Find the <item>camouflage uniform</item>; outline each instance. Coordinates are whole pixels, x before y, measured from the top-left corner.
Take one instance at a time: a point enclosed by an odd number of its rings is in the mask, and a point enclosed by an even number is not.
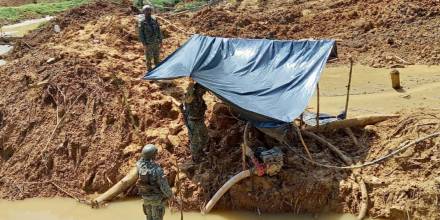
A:
[[[138,185],[139,191],[144,201],[143,206],[143,210],[147,220],[162,220],[165,213],[165,206],[166,200],[170,198],[172,194],[170,187],[162,169],[162,168],[151,159],[141,158],[137,163],[138,172],[139,178]]]
[[[195,85],[190,85],[187,91],[184,104],[184,111],[185,121],[188,129],[190,142],[190,147],[192,155],[194,161],[199,161],[201,152],[204,146],[208,144],[209,140],[208,131],[206,126],[204,122],[205,116],[205,112],[207,107],[203,99],[203,96],[206,91],[202,86],[198,84],[193,84]]]
[[[163,38],[159,23],[155,17],[151,16],[146,18],[144,17],[139,20],[138,29],[139,27],[139,40],[143,43],[145,50],[146,62],[148,70],[152,70],[152,60],[154,60],[155,67],[161,61],[159,60],[160,54],[160,46],[162,43]]]

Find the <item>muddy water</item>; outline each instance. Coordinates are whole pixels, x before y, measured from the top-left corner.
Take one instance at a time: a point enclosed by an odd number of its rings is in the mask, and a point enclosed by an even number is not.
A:
[[[30,31],[35,29],[39,27],[42,24],[49,21],[54,18],[49,16],[44,18],[38,19],[34,19],[28,20],[15,24],[1,27],[1,34],[5,36],[14,37],[22,37]]]
[[[22,37],[29,32],[36,29],[42,24],[51,20],[54,17],[46,17],[44,18],[27,20],[16,24],[4,26],[3,25],[0,29],[0,37],[11,38],[18,38]],[[11,51],[13,47],[10,45],[0,45],[0,56],[4,56],[5,55]],[[0,59],[0,66],[6,64],[5,60]]]
[[[85,205],[80,204],[70,199],[53,198],[51,199],[30,199],[22,201],[8,201],[0,200],[0,220],[24,220],[28,219],[37,220],[119,220],[123,219],[130,220],[138,220],[145,219],[141,208],[142,204],[140,200],[135,200],[118,202],[114,202],[105,208],[97,209],[92,209]],[[259,215],[249,212],[220,212],[203,216],[202,214],[195,213],[184,213],[184,219],[189,220],[354,220],[356,217],[349,215],[333,215],[311,216],[296,216],[287,214],[281,215]],[[167,210],[164,220],[180,220],[180,213],[172,213]]]
[[[391,86],[390,73],[391,69],[381,68],[373,68],[359,65],[355,65],[353,71],[350,100],[349,105],[349,114],[352,116],[369,114],[394,113],[403,109],[407,109],[423,107],[432,108],[440,108],[440,66],[414,65],[399,69],[402,89],[398,90],[394,90]],[[336,114],[344,110],[346,89],[349,69],[348,66],[339,66],[335,67],[327,67],[324,71],[320,83],[320,111]],[[310,103],[310,110],[315,111],[317,103],[315,94]]]

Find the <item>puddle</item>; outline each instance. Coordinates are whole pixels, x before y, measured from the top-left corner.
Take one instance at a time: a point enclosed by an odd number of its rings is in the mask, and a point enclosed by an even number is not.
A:
[[[55,17],[53,17],[49,16],[44,18],[38,19],[33,19],[24,21],[16,24],[3,26],[1,29],[0,37],[22,37],[30,31],[35,29],[37,28],[42,24],[49,21]]]
[[[141,200],[134,200],[115,202],[104,208],[97,209],[93,209],[86,205],[80,204],[73,200],[60,198],[40,199],[29,199],[21,201],[10,201],[0,200],[0,220],[21,220],[25,219],[40,220],[118,220],[123,219],[138,220],[145,219],[142,209],[142,204]],[[355,220],[356,218],[351,215],[337,215],[331,214],[319,216],[299,216],[291,214],[268,215],[264,214],[260,216],[255,213],[249,212],[219,212],[207,215],[202,215],[199,213],[191,212],[189,213],[184,213],[183,218],[187,220]],[[180,220],[180,213],[171,213],[168,209],[163,220]]]
[[[349,105],[349,117],[353,117],[358,115],[379,114],[387,114],[394,113],[403,109],[420,108],[440,108],[440,65],[413,65],[403,68],[399,68],[401,84],[403,88],[395,91],[391,86],[391,82],[390,75],[391,69],[381,68],[375,68],[359,65],[354,65],[353,71]],[[349,69],[347,64],[346,66],[326,67],[320,81],[320,111],[337,115],[344,109],[346,98],[348,75]],[[316,111],[317,102],[316,93],[311,100],[309,106],[311,111]]]
[[[54,18],[49,16],[44,18],[27,20],[16,24],[11,25],[7,25],[0,28],[0,37],[9,38],[18,38],[22,37],[32,30],[37,29],[40,25],[53,19]],[[12,51],[13,47],[14,46],[8,45],[0,45],[0,56],[6,56],[8,53]],[[0,66],[6,64],[5,60],[0,59]]]

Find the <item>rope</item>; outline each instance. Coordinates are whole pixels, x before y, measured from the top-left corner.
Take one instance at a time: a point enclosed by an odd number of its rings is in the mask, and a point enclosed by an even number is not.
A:
[[[437,132],[415,140],[407,144],[397,148],[397,149],[386,155],[377,159],[367,162],[363,164],[348,166],[339,166],[323,164],[309,159],[301,155],[297,155],[307,161],[315,165],[327,168],[340,169],[356,169],[365,167],[380,163],[381,162],[388,159],[393,156],[405,150],[414,145],[427,139],[430,139],[435,137],[440,136],[440,132]],[[288,144],[288,148],[294,152],[294,148]],[[300,136],[301,142],[305,143],[302,137],[303,136]]]

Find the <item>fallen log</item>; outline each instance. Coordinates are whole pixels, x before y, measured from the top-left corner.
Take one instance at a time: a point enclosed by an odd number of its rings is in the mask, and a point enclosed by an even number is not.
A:
[[[389,115],[379,115],[363,116],[355,118],[348,119],[335,121],[325,124],[322,124],[318,126],[313,126],[305,128],[305,130],[310,131],[330,131],[344,128],[359,127],[363,127],[367,125],[371,125],[390,119],[399,117],[399,115],[393,114]]]
[[[125,191],[131,186],[136,183],[136,182],[138,178],[138,172],[137,167],[133,167],[128,173],[128,174],[112,187],[102,194],[97,197],[91,201],[92,207],[98,208],[103,205],[106,201],[110,201],[121,193]]]

